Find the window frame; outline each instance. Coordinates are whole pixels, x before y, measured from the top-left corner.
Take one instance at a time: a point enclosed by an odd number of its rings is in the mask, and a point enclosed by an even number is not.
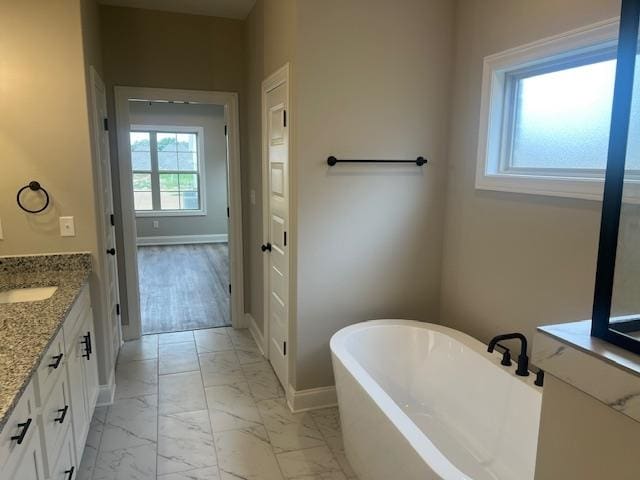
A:
[[[597,200],[602,200],[605,170],[579,169],[517,168],[509,165],[509,149],[513,149],[513,135],[517,82],[523,78],[566,68],[584,65],[616,56],[619,20],[615,18],[518,47],[484,58],[475,185],[476,190],[484,190]],[[640,203],[640,171],[637,180],[629,180],[630,185],[625,191],[625,202]]]
[[[152,132],[156,134],[161,133],[187,133],[196,134],[197,144],[197,168],[196,173],[198,177],[198,189],[200,209],[178,210],[135,210],[135,202],[134,205],[134,212],[136,217],[169,217],[192,216],[207,216],[206,197],[206,183],[204,139],[204,128],[200,126],[187,126],[144,124],[130,124],[129,132]],[[159,173],[173,174],[186,173],[175,171],[159,171],[157,161],[157,148],[155,141],[150,141],[151,159],[151,169],[152,197],[155,190],[160,194],[159,183]],[[150,173],[146,171],[134,170],[132,165],[131,171],[132,176],[138,173]]]

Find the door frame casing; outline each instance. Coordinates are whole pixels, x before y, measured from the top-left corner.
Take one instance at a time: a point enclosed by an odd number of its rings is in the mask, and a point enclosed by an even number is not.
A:
[[[229,215],[229,241],[230,281],[232,288],[230,299],[232,327],[237,328],[245,328],[243,264],[241,178],[240,161],[238,93],[232,92],[187,90],[141,87],[114,86],[115,99],[121,211],[122,219],[122,232],[124,240],[124,251],[126,288],[128,299],[127,304],[129,324],[123,326],[123,335],[126,340],[139,338],[141,334],[141,325],[139,283],[137,260],[136,225],[133,198],[131,157],[128,139],[130,122],[129,99],[142,99],[152,101],[171,101],[197,103],[223,106],[227,133],[227,147]]]
[[[269,241],[270,223],[269,175],[268,136],[267,93],[283,84],[286,84],[287,126],[289,130],[287,150],[288,154],[288,161],[287,165],[288,171],[287,179],[288,183],[288,222],[289,274],[289,282],[288,286],[289,296],[287,311],[288,332],[287,375],[287,383],[291,383],[292,366],[295,347],[292,343],[292,315],[293,271],[292,267],[293,261],[292,249],[295,237],[291,220],[292,216],[291,163],[292,165],[291,140],[292,127],[291,102],[290,64],[287,63],[263,80],[261,91],[262,154],[262,195],[263,245]],[[270,359],[270,326],[269,269],[269,255],[263,255],[263,324],[262,349],[267,359]],[[288,398],[291,385],[284,385]]]

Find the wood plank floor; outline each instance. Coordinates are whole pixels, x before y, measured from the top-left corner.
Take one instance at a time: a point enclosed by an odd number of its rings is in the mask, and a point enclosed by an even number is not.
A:
[[[202,245],[145,246],[138,247],[138,257],[142,328],[143,334],[163,333],[224,326],[230,326],[230,309],[228,288],[229,278],[228,244],[204,244]]]

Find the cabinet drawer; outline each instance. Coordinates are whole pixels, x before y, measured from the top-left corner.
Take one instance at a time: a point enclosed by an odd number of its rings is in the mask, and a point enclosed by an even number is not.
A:
[[[78,472],[78,464],[75,453],[73,443],[73,438],[71,434],[71,429],[67,427],[67,431],[62,442],[62,447],[58,456],[56,464],[49,472],[49,480],[75,480]]]
[[[45,476],[42,456],[42,452],[40,432],[34,423],[34,428],[17,450],[12,453],[7,463],[0,470],[0,480],[44,480]]]
[[[33,381],[26,388],[6,424],[0,435],[0,470],[4,470],[3,467],[21,457],[25,450],[27,443],[37,429],[36,420],[36,404]]]
[[[61,329],[56,336],[44,355],[36,371],[35,378],[38,393],[37,397],[39,406],[43,404],[47,401],[48,396],[64,370],[64,366],[66,361],[65,354],[65,346],[63,330]]]
[[[90,301],[89,288],[85,286],[79,296],[66,319],[63,326],[63,329],[65,333],[65,351],[68,352],[74,347],[74,335],[77,329],[79,329],[87,315],[90,307]]]
[[[72,415],[67,386],[66,376],[62,376],[60,380],[56,384],[41,412],[44,436],[44,441],[46,449],[46,463],[49,467],[55,464],[62,445],[64,436],[72,420]]]

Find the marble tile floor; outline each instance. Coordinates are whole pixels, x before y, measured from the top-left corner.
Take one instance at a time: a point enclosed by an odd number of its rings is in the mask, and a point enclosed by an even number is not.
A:
[[[143,336],[140,340],[125,344],[119,357],[116,372],[116,398],[113,405],[96,409],[79,471],[78,480],[343,480],[356,478],[344,454],[337,407],[292,415],[286,404],[283,391],[270,365],[262,356],[248,331],[224,328]]]

